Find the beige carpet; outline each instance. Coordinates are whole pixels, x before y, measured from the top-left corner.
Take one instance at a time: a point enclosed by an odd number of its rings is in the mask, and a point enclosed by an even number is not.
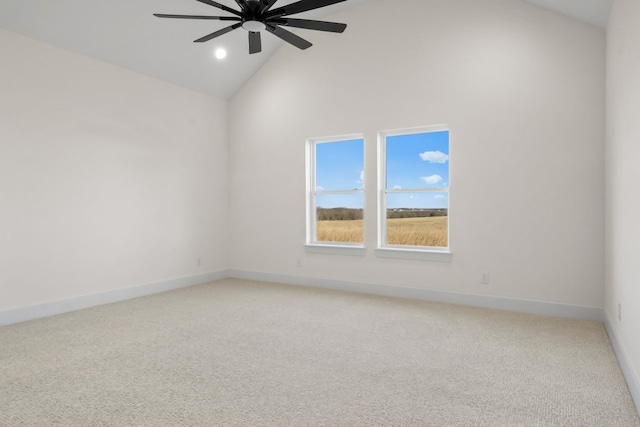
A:
[[[0,328],[0,426],[474,426],[640,426],[640,421],[602,324],[488,310],[238,280],[225,280],[214,283]]]

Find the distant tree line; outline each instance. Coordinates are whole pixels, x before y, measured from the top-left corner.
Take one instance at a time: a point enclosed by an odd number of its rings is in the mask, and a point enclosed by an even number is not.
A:
[[[395,209],[387,209],[387,218],[405,218],[428,217],[433,217],[448,216],[448,209],[444,208],[438,209],[429,209],[407,208],[397,208]]]
[[[323,208],[319,207],[317,210],[317,221],[359,220],[363,219],[363,210],[359,209],[339,207],[335,208]],[[446,208],[442,209],[428,209],[406,208],[396,208],[394,209],[387,209],[387,218],[393,219],[398,218],[434,217],[441,216],[448,216],[448,211]]]
[[[317,221],[334,220],[359,220],[363,219],[363,210],[359,209],[347,208],[340,207],[336,208],[317,208]]]

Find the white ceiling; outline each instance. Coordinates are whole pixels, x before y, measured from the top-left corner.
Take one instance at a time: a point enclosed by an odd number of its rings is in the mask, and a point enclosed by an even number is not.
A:
[[[198,38],[230,24],[226,22],[194,20],[162,19],[154,17],[152,13],[223,15],[228,14],[210,6],[190,0],[0,0],[0,27],[68,50],[223,99],[230,98],[268,59],[284,42],[268,33],[262,36],[262,53],[249,55],[247,33],[241,28],[206,43],[192,43]],[[612,0],[523,0],[568,15],[576,19],[605,28]],[[342,3],[294,16],[313,19],[373,0],[348,0]],[[218,46],[228,49],[228,57],[221,61],[214,58],[213,52]],[[314,31],[292,30],[313,43]],[[237,9],[235,0],[216,0],[225,5]],[[295,2],[297,0],[279,0],[275,7]]]

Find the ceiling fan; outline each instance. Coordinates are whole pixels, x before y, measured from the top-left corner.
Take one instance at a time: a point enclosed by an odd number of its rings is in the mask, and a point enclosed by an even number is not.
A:
[[[236,10],[214,1],[208,0],[195,0],[217,8],[236,16],[213,16],[162,14],[154,14],[154,16],[162,18],[195,19],[229,21],[235,21],[235,23],[198,39],[194,41],[198,43],[208,41],[241,27],[248,31],[249,49],[250,54],[260,53],[262,49],[261,40],[261,32],[265,30],[300,49],[307,49],[313,44],[282,27],[286,26],[328,32],[342,33],[346,28],[346,24],[313,20],[288,18],[287,16],[335,4],[347,0],[302,0],[274,9],[270,9],[278,0],[235,0],[241,10]]]

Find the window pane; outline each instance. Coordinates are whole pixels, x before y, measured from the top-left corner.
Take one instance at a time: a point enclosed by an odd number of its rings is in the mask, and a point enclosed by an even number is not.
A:
[[[393,193],[387,195],[387,220],[386,229],[388,245],[440,247],[448,247],[448,192],[417,192],[415,193]]]
[[[320,195],[316,196],[316,241],[323,242],[363,243],[363,194],[356,194],[354,195]]]
[[[364,143],[363,139],[315,144],[316,155],[316,191],[329,190],[351,190],[363,188],[364,152]]]
[[[403,135],[386,137],[386,189],[448,188],[449,184],[449,131],[444,131]]]

